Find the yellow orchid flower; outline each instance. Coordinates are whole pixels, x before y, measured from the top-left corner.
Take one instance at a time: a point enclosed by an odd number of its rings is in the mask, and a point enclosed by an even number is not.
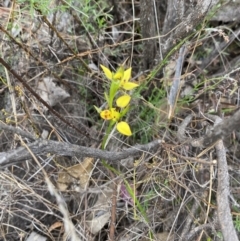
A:
[[[118,111],[117,112],[115,108],[111,108],[111,109],[101,111],[100,114],[101,118],[105,120],[110,120],[117,121],[120,117],[120,113]]]
[[[111,120],[115,122],[117,122],[118,121],[120,117],[120,113],[114,108],[113,108],[109,110],[104,110],[100,112],[101,119],[102,118],[106,120]],[[131,130],[127,122],[121,121],[122,122],[118,122],[116,128],[117,126],[117,130],[122,134],[127,136],[131,136],[132,134]]]
[[[100,112],[100,115],[102,119],[107,120],[111,120],[112,118],[112,112],[109,110],[104,110]]]
[[[123,79],[125,71],[124,73],[124,69],[123,66],[120,66],[115,73],[111,72],[111,70],[106,67],[102,65],[100,65],[105,75],[109,80],[114,81],[119,81],[119,80],[121,81]]]
[[[125,108],[129,103],[131,99],[132,98],[128,95],[124,95],[120,97],[116,100],[116,102],[117,106],[121,108]]]
[[[117,124],[117,130],[122,134],[127,136],[131,136],[132,134],[131,130],[127,122],[122,121],[118,123]]]
[[[125,90],[131,90],[139,86],[138,84],[131,82],[129,82],[129,81],[131,77],[131,73],[132,69],[131,67],[124,71],[124,67],[122,66],[121,65],[115,73],[113,73],[106,67],[102,65],[100,65],[105,75],[108,79],[112,81],[116,81],[120,80],[120,87],[124,89]]]
[[[131,77],[131,73],[132,69],[131,67],[129,68],[126,70],[125,70],[121,80],[120,85],[123,89],[127,90],[131,90],[139,86],[138,84],[131,82],[129,82],[129,81]]]
[[[120,80],[121,81],[124,75],[124,70],[123,66],[120,66],[117,70],[113,76],[113,80]]]

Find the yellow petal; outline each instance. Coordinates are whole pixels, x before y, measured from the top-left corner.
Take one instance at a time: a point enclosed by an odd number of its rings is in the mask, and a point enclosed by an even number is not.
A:
[[[132,98],[128,95],[124,95],[120,97],[116,100],[116,102],[117,106],[121,108],[122,108],[126,107],[129,103],[131,99]]]
[[[100,114],[101,118],[107,120],[111,120],[113,118],[112,115],[112,111],[108,110],[104,110],[100,112]]]
[[[131,130],[128,124],[128,123],[121,121],[123,122],[119,122],[117,125],[117,130],[122,134],[127,136],[131,136],[132,134]]]
[[[113,79],[116,80],[121,80],[123,78],[124,74],[124,69],[121,65],[113,76]]]
[[[131,74],[132,68],[131,67],[125,71],[124,70],[124,74],[122,80],[123,83],[127,83],[130,79],[131,78]]]
[[[100,65],[106,77],[110,80],[114,79],[113,78],[113,75],[111,71],[106,67],[102,65]]]
[[[139,86],[138,84],[131,82],[126,82],[128,83],[123,83],[122,86],[123,89],[127,90],[131,90]]]
[[[118,121],[120,117],[120,113],[119,112],[114,109],[116,108],[112,108],[111,111],[112,120],[117,121]]]

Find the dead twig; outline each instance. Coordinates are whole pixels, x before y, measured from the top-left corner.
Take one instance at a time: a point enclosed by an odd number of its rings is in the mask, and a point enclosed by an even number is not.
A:
[[[187,142],[191,140],[191,138],[186,136],[185,134],[186,128],[191,121],[193,116],[191,114],[187,116],[182,122],[179,126],[178,128],[177,137],[180,142]]]
[[[212,166],[216,166],[217,164],[217,162],[215,160],[211,161],[207,159],[201,159],[197,157],[196,158],[194,157],[190,157],[181,155],[169,149],[168,150],[169,152],[178,157],[187,161],[188,162],[192,162],[196,163],[194,162],[200,163],[206,165]]]
[[[147,152],[152,151],[157,148],[158,148],[161,143],[161,140],[156,140],[147,144],[143,145],[137,145],[124,150],[118,152],[106,151],[94,148],[86,147],[63,142],[59,142],[50,140],[44,140],[40,139],[28,145],[32,152],[36,155],[45,155],[49,153],[54,154],[65,156],[72,156],[87,157],[100,158],[111,161],[115,161],[140,154],[142,152]],[[23,147],[19,147],[18,149],[12,150],[8,152],[0,152],[0,166],[3,167],[7,165],[11,165],[18,162],[27,160],[32,157],[27,150]]]
[[[186,53],[185,49],[186,49],[185,45],[181,47],[179,52],[179,56],[177,61],[175,74],[173,83],[171,87],[170,92],[168,99],[168,103],[170,107],[169,113],[168,115],[168,119],[169,119],[173,116],[174,110],[174,106],[175,108],[177,98],[181,87],[180,84],[181,75],[183,63],[185,58],[185,53]]]
[[[237,236],[236,231],[233,224],[232,217],[230,209],[229,198],[230,193],[229,190],[229,180],[228,167],[226,157],[226,151],[222,140],[221,140],[215,145],[218,161],[218,178],[217,199],[217,203],[218,203],[217,207],[218,217],[224,239],[225,240],[237,241],[239,240]]]
[[[14,127],[10,125],[4,124],[4,123],[0,121],[0,129],[6,130],[15,134],[21,135],[23,137],[29,138],[31,140],[35,140],[38,139],[31,134],[19,128]]]
[[[225,141],[226,141],[230,138],[229,137],[234,130],[238,130],[239,128],[240,113],[240,109],[233,114],[233,115],[228,118],[226,118],[222,121],[214,126],[213,130],[203,137],[203,144],[205,147],[210,145],[216,142],[221,139]],[[211,119],[215,116],[208,115],[206,114],[207,117]]]

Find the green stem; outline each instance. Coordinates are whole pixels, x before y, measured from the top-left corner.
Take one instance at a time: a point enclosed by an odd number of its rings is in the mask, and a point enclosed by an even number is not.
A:
[[[101,144],[101,149],[103,149],[104,151],[106,143],[106,142],[112,129],[112,125],[113,126],[115,122],[112,121],[110,122],[105,135],[103,138],[102,145]]]

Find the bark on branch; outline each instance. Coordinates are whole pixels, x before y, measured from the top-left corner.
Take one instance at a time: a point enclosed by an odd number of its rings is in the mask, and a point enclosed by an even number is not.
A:
[[[224,238],[224,240],[239,241],[238,237],[235,230],[232,218],[229,201],[229,197],[230,193],[229,188],[229,178],[227,161],[226,156],[226,151],[222,141],[220,140],[216,145],[215,147],[218,160],[218,178],[217,199],[217,208],[218,218],[221,228],[222,233]]]
[[[168,3],[167,13],[166,13],[162,35],[164,36],[161,42],[164,43],[162,50],[163,56],[164,58],[172,48],[192,32],[193,32],[196,26],[201,23],[203,19],[207,14],[211,8],[217,4],[220,0],[213,0],[191,1],[187,5],[186,2],[182,0],[169,0]]]
[[[147,144],[143,145],[137,145],[123,150],[118,152],[106,151],[94,148],[75,145],[70,143],[60,142],[49,140],[45,140],[39,139],[32,143],[28,145],[28,146],[35,155],[45,155],[49,153],[58,155],[67,156],[91,157],[96,158],[101,158],[110,161],[115,161],[140,154],[142,152],[149,152],[154,150],[158,148],[161,143],[161,140],[156,140]],[[0,168],[4,167],[7,165],[11,165],[17,162],[23,161],[32,157],[25,147],[20,147],[16,149],[6,152],[0,152]]]

